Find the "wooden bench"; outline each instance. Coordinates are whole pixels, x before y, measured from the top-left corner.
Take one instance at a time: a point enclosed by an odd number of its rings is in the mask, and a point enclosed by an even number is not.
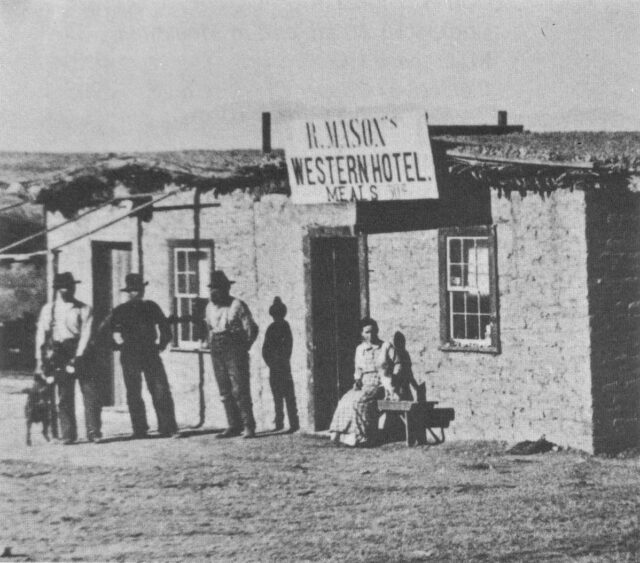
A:
[[[388,413],[398,415],[404,424],[407,447],[416,442],[420,444],[439,444],[445,441],[444,429],[449,427],[450,422],[454,420],[455,416],[454,408],[436,408],[438,401],[400,401],[380,400],[377,407],[381,413]],[[429,434],[434,441],[429,442]],[[439,435],[434,431],[439,429]]]

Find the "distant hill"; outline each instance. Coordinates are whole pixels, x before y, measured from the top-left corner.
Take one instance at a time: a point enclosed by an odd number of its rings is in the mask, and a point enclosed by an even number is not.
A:
[[[216,170],[226,170],[232,167],[255,164],[262,156],[262,151],[252,149],[248,150],[240,149],[222,151],[200,150],[157,152],[99,153],[39,153],[17,152],[0,152],[0,183],[9,184],[16,182],[33,181],[68,169],[93,165],[95,161],[104,159],[111,156],[139,156],[147,159],[168,162],[183,166],[194,166]],[[275,151],[278,155],[281,151]]]

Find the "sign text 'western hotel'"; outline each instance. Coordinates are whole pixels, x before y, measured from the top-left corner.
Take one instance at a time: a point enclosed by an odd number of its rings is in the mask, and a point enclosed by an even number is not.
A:
[[[412,199],[426,199],[438,197],[433,160],[425,114],[417,111],[395,115],[375,114],[323,119],[293,120],[288,123],[287,140],[285,144],[286,161],[293,202],[304,204]]]

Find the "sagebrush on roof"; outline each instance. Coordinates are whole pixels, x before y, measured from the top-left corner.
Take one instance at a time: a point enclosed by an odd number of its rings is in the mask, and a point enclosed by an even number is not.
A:
[[[445,143],[454,151],[472,156],[492,157],[521,160],[574,163],[590,162],[598,167],[609,168],[629,172],[640,172],[640,132],[591,132],[526,133],[464,137],[441,136],[436,139]]]
[[[124,185],[131,194],[144,194],[162,191],[168,184],[225,194],[238,189],[249,191],[257,197],[270,193],[290,194],[283,150],[277,150],[266,156],[260,150],[234,150],[222,151],[193,150],[149,153],[109,154],[52,154],[0,153],[0,181],[14,181],[19,174],[24,195],[44,204],[50,211],[59,211],[68,217],[80,210],[112,199],[116,185]],[[462,136],[439,136],[432,139],[433,144],[445,148],[450,160],[447,167],[452,174],[461,169],[469,179],[501,190],[542,191],[579,186],[585,178],[593,185],[600,185],[600,180],[608,181],[614,175],[632,175],[640,172],[640,132],[611,132],[526,133],[504,135]],[[549,165],[589,163],[594,164],[589,174],[545,169],[545,162]],[[519,161],[513,166],[497,163],[490,171],[491,164],[468,162],[459,167],[456,159],[461,156]],[[528,162],[540,168],[532,174],[532,167],[520,166]]]

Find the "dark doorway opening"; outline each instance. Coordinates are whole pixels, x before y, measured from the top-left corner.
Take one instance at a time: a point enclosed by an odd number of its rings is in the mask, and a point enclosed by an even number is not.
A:
[[[366,242],[363,237],[325,232],[320,236],[309,236],[309,278],[311,323],[309,328],[312,347],[310,360],[312,381],[311,386],[314,430],[325,430],[329,428],[333,413],[341,396],[353,385],[354,350],[359,341],[359,320],[367,308]]]
[[[96,376],[101,383],[101,399],[104,406],[122,405],[126,404],[126,398],[120,365],[112,348],[110,331],[107,325],[109,316],[114,307],[121,302],[122,294],[120,290],[123,286],[125,275],[131,272],[131,259],[132,247],[131,243],[125,242],[92,241],[92,268],[95,348],[93,352],[92,367]]]

